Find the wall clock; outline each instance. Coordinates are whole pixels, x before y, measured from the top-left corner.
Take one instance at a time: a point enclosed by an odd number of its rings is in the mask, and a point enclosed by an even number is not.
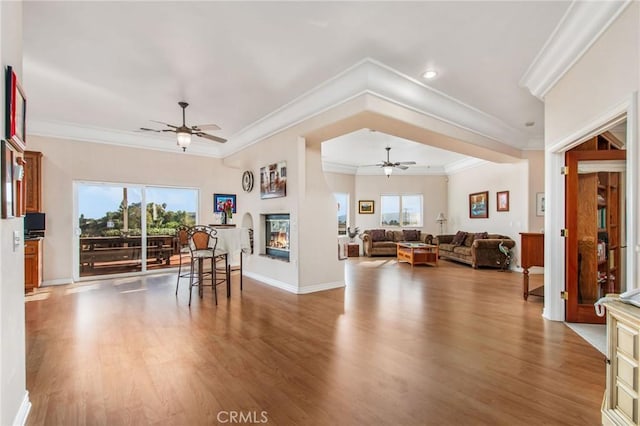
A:
[[[245,192],[251,192],[253,188],[254,182],[254,177],[252,172],[250,171],[244,171],[243,175],[242,176],[242,187]]]

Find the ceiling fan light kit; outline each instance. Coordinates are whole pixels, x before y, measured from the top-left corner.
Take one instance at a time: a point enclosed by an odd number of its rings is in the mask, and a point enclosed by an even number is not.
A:
[[[177,132],[177,145],[183,149],[183,151],[186,151],[186,148],[190,145],[191,141],[191,134],[186,132]]]
[[[409,165],[415,165],[416,163],[415,161],[399,162],[390,162],[390,153],[391,147],[387,146],[385,149],[387,152],[387,157],[386,161],[381,162],[374,165],[368,165],[373,166],[381,167],[386,177],[391,177],[389,176],[393,173],[393,169],[396,168],[403,170],[407,170]],[[362,167],[367,167],[366,165]]]
[[[207,129],[216,130],[220,130],[220,127],[214,124],[204,125],[200,126],[196,125],[190,127],[186,126],[186,121],[185,112],[186,108],[189,104],[186,102],[182,101],[177,103],[182,109],[183,121],[181,126],[177,126],[166,123],[156,121],[157,123],[164,124],[170,128],[161,130],[140,127],[140,130],[160,133],[169,132],[174,132],[177,136],[177,144],[184,152],[191,142],[192,136],[193,135],[211,140],[222,143],[226,142],[226,139],[205,133],[203,130]]]

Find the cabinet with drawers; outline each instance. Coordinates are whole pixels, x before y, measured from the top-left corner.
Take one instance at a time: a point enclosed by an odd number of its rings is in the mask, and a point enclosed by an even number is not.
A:
[[[24,255],[25,290],[25,293],[41,286],[42,280],[42,238],[37,239],[31,239],[25,240]]]
[[[606,388],[602,406],[602,425],[640,425],[639,413],[640,357],[640,308],[617,301],[606,302],[607,316],[607,369]]]

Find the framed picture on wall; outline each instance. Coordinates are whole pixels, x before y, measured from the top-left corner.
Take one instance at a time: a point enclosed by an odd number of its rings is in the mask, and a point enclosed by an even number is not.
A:
[[[488,190],[483,192],[469,194],[469,218],[489,218],[488,194]]]
[[[536,196],[536,216],[544,216],[545,212],[545,193],[537,193]]]
[[[11,150],[7,141],[2,140],[0,143],[0,173],[1,215],[2,218],[9,218],[14,216],[14,205],[13,201],[14,197],[13,170],[13,165],[14,161],[13,156],[13,150]]]
[[[358,210],[359,214],[373,214],[374,212],[374,201],[372,200],[359,200],[358,203]]]
[[[286,190],[287,172],[286,161],[281,161],[283,162],[274,163],[260,169],[260,195],[261,199],[277,198],[286,196]]]
[[[236,198],[236,194],[214,194],[214,212],[217,213],[223,212],[224,210],[225,202],[230,201],[232,208],[232,213],[237,213]]]
[[[510,211],[509,210],[509,191],[499,191],[501,192],[497,192],[497,200],[496,198],[497,211],[502,212]]]
[[[18,79],[12,67],[8,65],[6,77],[6,103],[5,107],[6,139],[15,147],[18,152],[24,152],[26,144],[26,98]]]

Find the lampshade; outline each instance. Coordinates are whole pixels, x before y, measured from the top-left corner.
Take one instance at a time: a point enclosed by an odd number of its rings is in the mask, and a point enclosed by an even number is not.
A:
[[[436,220],[436,222],[440,223],[445,222],[447,221],[446,217],[445,217],[443,212],[440,212],[437,217]]]
[[[190,146],[191,140],[191,134],[186,132],[177,132],[177,145],[183,149],[183,151],[186,151],[186,147]]]
[[[385,166],[384,168],[383,166],[384,174],[388,177],[392,174],[393,168],[390,166]]]

